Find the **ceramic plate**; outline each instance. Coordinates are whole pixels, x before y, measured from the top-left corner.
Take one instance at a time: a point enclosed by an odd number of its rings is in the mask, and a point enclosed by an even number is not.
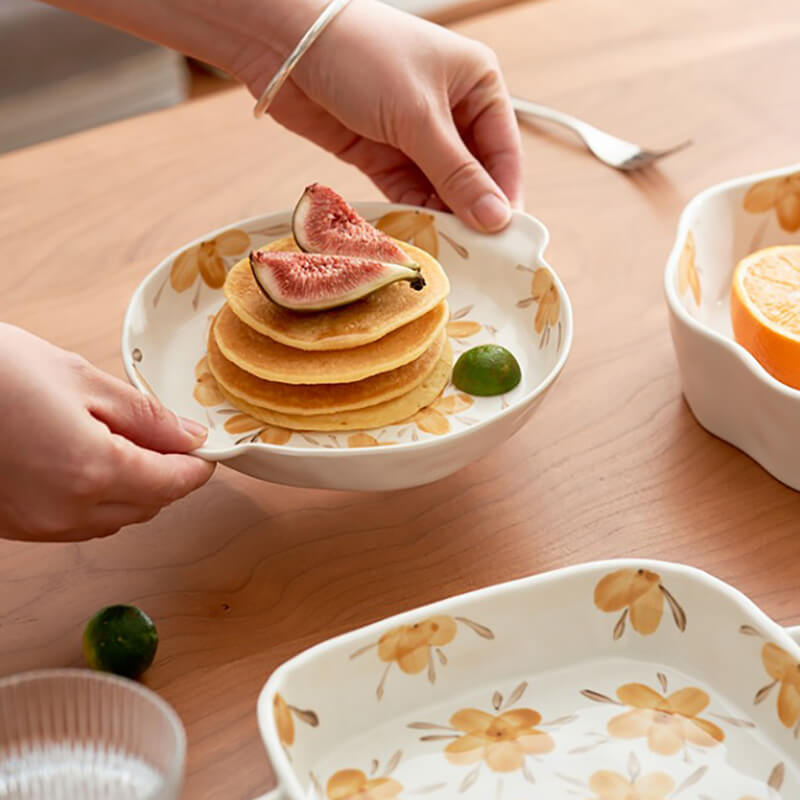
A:
[[[772,245],[800,244],[800,164],[741,178],[712,187],[694,198],[681,215],[676,241],[666,267],[665,286],[672,333],[686,399],[697,420],[712,433],[740,448],[785,484],[800,490],[800,392],[777,381],[733,338],[729,298],[733,272],[738,262],[749,253]]]
[[[258,701],[259,726],[280,783],[271,800],[387,800],[422,796],[437,800],[535,799],[629,800],[794,800],[800,793],[800,645],[738,591],[698,570],[672,563],[626,560],[587,564],[482,590],[395,617],[319,645],[281,666],[268,680]]]
[[[210,427],[209,441],[199,454],[266,480],[307,487],[386,490],[422,484],[444,477],[485,454],[521,427],[563,368],[571,346],[572,318],[569,300],[560,280],[543,258],[548,234],[542,223],[518,212],[506,231],[493,237],[474,233],[449,214],[420,212],[407,207],[375,203],[357,205],[360,214],[439,257],[451,281],[449,334],[455,357],[472,346],[495,341],[509,348],[521,362],[523,382],[506,396],[476,399],[449,387],[434,405],[400,424],[375,430],[331,434],[294,432],[261,423],[227,405],[210,379],[204,356],[209,321],[223,303],[221,284],[226,271],[253,248],[290,233],[290,211],[245,220],[210,233],[169,256],[143,281],[131,300],[123,326],[122,348],[126,372],[137,388],[151,393],[180,415],[200,421]]]

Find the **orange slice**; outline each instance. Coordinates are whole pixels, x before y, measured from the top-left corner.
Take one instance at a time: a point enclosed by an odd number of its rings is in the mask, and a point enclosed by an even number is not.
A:
[[[733,277],[731,295],[731,320],[736,341],[747,349],[772,376],[793,388],[800,389],[800,245],[771,247],[751,254],[738,264]]]

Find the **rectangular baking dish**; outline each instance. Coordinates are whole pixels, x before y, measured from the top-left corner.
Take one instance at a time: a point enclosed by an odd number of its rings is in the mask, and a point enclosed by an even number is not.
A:
[[[780,627],[737,590],[697,569],[667,562],[617,560],[572,567],[473,592],[388,619],[318,645],[279,667],[264,686],[258,701],[259,726],[278,779],[270,800],[399,800],[420,795],[437,800],[467,799],[578,798],[582,800],[771,800],[800,798],[800,636]]]

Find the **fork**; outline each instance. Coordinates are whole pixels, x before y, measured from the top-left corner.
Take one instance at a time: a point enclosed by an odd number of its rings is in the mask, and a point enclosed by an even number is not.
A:
[[[687,140],[673,147],[661,150],[647,150],[633,143],[607,133],[575,117],[554,109],[516,97],[512,97],[512,104],[519,117],[532,117],[550,121],[570,129],[580,137],[594,156],[607,165],[622,171],[634,171],[645,167],[664,157],[680,151],[692,144],[692,140]]]

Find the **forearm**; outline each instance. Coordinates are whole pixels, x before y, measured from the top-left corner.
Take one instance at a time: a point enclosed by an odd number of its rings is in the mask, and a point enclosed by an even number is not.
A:
[[[164,45],[222,69],[252,86],[258,75],[274,73],[324,6],[324,0],[46,0],[50,4],[74,12],[148,40]]]

